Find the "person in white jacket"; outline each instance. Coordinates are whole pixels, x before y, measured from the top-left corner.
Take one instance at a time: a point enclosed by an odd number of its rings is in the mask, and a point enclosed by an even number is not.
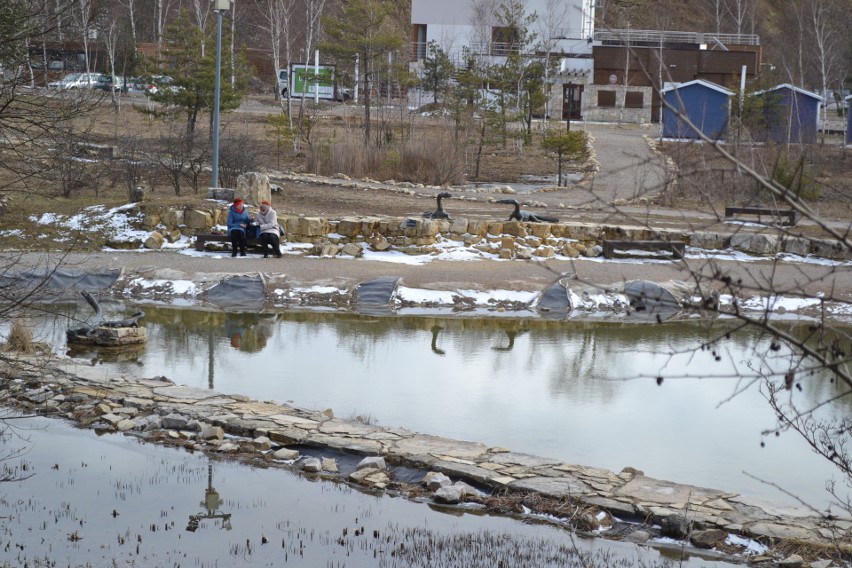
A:
[[[258,240],[263,252],[263,257],[268,258],[270,250],[277,258],[281,258],[282,254],[280,250],[279,231],[279,226],[276,213],[268,200],[263,200],[259,208],[259,212],[255,216],[255,220],[258,224],[259,235]]]

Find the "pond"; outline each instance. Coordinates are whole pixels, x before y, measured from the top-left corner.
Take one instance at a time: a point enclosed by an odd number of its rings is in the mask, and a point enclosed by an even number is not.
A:
[[[797,501],[776,488],[772,483],[822,509],[829,504],[825,481],[839,476],[831,465],[811,452],[792,432],[763,439],[760,432],[775,426],[774,415],[764,397],[760,381],[745,379],[759,369],[784,368],[785,350],[773,352],[773,360],[760,359],[753,353],[769,341],[754,332],[739,332],[710,349],[700,350],[701,344],[725,334],[725,324],[682,321],[658,324],[598,321],[594,322],[499,318],[403,316],[390,317],[311,311],[229,312],[145,305],[148,345],[123,360],[105,353],[71,352],[77,357],[94,359],[104,372],[147,377],[163,375],[181,384],[320,410],[331,408],[337,416],[486,444],[618,472],[629,465],[654,478],[735,492],[777,504],[798,505]],[[801,382],[804,390],[794,394],[804,408],[835,395],[837,386],[821,377]],[[63,351],[67,320],[44,318],[39,325],[40,335]],[[850,397],[842,397],[822,409],[826,416],[847,416]],[[120,315],[137,310],[138,306],[104,306]],[[87,307],[66,305],[63,309],[87,318]]]
[[[149,444],[118,434],[97,435],[52,418],[15,419],[3,437],[3,448],[30,447],[24,457],[3,459],[9,470],[31,478],[4,484],[0,507],[0,566],[310,566],[359,567],[510,566],[664,566],[673,561],[684,567],[712,566],[721,568],[732,564],[683,553],[676,547],[659,544],[660,550],[628,543],[578,537],[565,529],[530,518],[524,520],[485,515],[477,510],[441,507],[359,492],[344,484],[318,480],[281,469],[259,469],[225,461],[212,461],[203,455]]]

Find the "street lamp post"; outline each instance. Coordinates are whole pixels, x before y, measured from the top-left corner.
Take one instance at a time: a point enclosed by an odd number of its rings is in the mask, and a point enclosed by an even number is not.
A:
[[[212,164],[211,189],[215,189],[219,187],[218,180],[219,138],[219,119],[220,103],[221,81],[221,53],[222,31],[222,20],[224,11],[230,10],[230,0],[214,0],[214,10],[216,14],[217,22],[216,57],[214,107],[213,111],[212,154]]]

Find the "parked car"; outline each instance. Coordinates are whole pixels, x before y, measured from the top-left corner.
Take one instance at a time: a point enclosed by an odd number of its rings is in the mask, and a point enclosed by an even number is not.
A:
[[[164,75],[153,75],[144,92],[149,95],[157,94],[157,93],[168,89],[174,92],[179,88],[176,86],[172,85],[173,81],[174,81],[172,77]]]
[[[127,79],[125,87],[127,93],[136,94],[145,94],[149,83],[142,77],[131,77]]]
[[[61,80],[48,83],[48,87],[62,90],[69,89],[90,89],[96,87],[102,74],[98,73],[71,73],[62,78]]]
[[[96,89],[108,92],[112,92],[127,93],[127,88],[124,78],[116,76],[114,82],[111,75],[104,74],[100,76],[96,85],[95,86]]]

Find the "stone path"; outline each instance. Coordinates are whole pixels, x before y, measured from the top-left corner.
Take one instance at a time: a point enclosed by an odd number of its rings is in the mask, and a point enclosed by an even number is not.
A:
[[[807,511],[767,507],[732,493],[653,479],[629,468],[619,472],[571,464],[470,441],[462,441],[409,431],[403,428],[383,427],[338,419],[329,411],[322,413],[206,390],[179,386],[165,378],[139,379],[123,376],[104,376],[104,371],[66,359],[53,360],[46,368],[42,359],[20,357],[15,363],[0,363],[0,375],[12,381],[7,393],[23,408],[66,418],[106,431],[123,432],[206,452],[293,460],[299,454],[291,449],[308,447],[335,453],[382,458],[365,460],[353,471],[341,474],[333,460],[297,460],[294,467],[314,462],[314,470],[344,477],[348,482],[380,489],[399,489],[391,471],[385,470],[383,462],[428,471],[426,479],[436,481],[433,499],[440,502],[477,501],[477,486],[490,493],[531,494],[541,499],[563,501],[573,498],[599,514],[585,515],[599,524],[589,529],[605,532],[616,518],[645,522],[641,530],[629,529],[646,541],[661,531],[705,548],[721,546],[729,533],[755,539],[769,546],[794,541],[829,558],[837,553],[834,546],[852,547],[852,519],[831,520]],[[763,560],[778,559],[769,549]]]

